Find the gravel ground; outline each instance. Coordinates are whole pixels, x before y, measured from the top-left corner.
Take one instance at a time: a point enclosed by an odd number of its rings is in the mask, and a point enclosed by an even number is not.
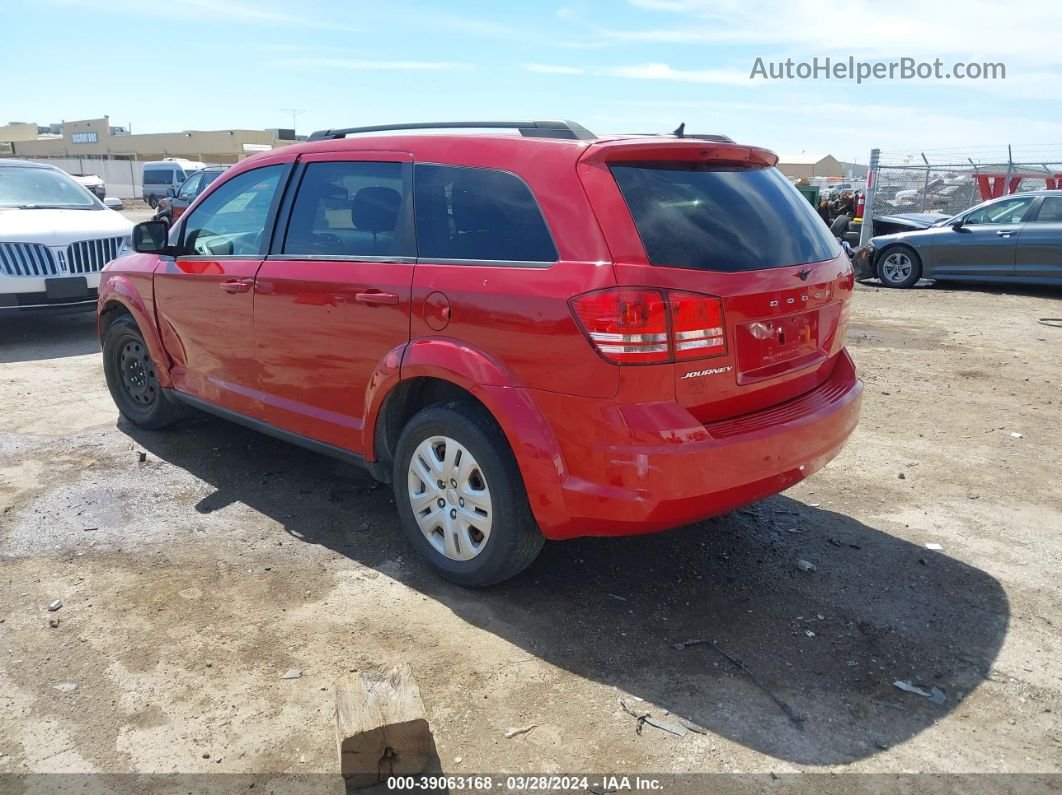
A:
[[[1060,639],[1062,331],[1036,322],[1062,313],[1057,292],[924,288],[901,292],[859,287],[848,336],[867,388],[861,425],[842,455],[822,472],[784,494],[721,518],[650,537],[552,543],[525,576],[484,592],[462,590],[432,577],[400,536],[390,491],[355,469],[205,416],[166,432],[141,432],[120,421],[105,389],[92,317],[18,318],[0,322],[0,772],[335,773],[332,682],[339,674],[409,661],[416,671],[444,772],[602,772],[1062,773],[1062,643]],[[619,705],[622,698],[634,712],[695,722],[706,731],[679,737],[638,723]],[[899,690],[896,681],[912,683],[936,699]],[[532,724],[532,731],[507,740],[506,730]],[[687,638],[714,642],[678,649]],[[280,679],[292,667],[302,678]]]

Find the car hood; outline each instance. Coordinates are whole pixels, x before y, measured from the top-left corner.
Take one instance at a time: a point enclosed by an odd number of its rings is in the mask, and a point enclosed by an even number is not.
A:
[[[902,242],[912,245],[929,244],[938,236],[944,232],[951,232],[950,227],[932,227],[923,229],[917,229],[873,237],[869,243],[878,249],[889,243]]]
[[[927,228],[940,221],[949,217],[948,215],[937,213],[891,213],[880,216],[876,216],[874,220],[890,223],[901,223],[914,228]]]
[[[40,209],[32,210],[0,209],[0,241],[12,242],[39,243],[46,245],[63,245],[81,240],[130,235],[134,224],[117,212],[109,209],[95,210],[74,210]]]

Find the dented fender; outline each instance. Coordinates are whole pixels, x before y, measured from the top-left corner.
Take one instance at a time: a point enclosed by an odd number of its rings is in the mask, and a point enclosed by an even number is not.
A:
[[[156,372],[160,385],[164,388],[172,388],[172,380],[170,376],[170,366],[171,362],[160,337],[153,309],[152,298],[146,301],[132,278],[125,274],[109,274],[105,272],[99,288],[99,295],[97,309],[97,333],[102,345],[102,331],[101,320],[104,313],[118,305],[128,311],[140,329],[156,367]],[[148,289],[150,288],[152,273],[145,273]]]

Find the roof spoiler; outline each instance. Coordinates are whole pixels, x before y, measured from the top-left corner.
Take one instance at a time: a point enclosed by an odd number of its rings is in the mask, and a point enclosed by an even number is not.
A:
[[[667,136],[652,138],[619,139],[603,141],[588,148],[581,158],[581,162],[621,162],[644,161],[685,162],[722,162],[772,168],[778,163],[778,155],[764,148],[736,144],[729,140],[721,141],[693,136],[678,138]]]

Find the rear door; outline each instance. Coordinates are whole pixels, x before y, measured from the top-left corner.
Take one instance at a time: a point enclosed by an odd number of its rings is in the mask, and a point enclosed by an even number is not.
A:
[[[1014,271],[1018,240],[1024,226],[1023,221],[1032,206],[1033,196],[1006,198],[974,209],[967,214],[961,227],[941,230],[934,238],[932,256],[932,275],[941,277],[996,278],[1009,277]]]
[[[410,327],[410,297],[415,260],[412,213],[411,155],[404,152],[347,152],[302,156],[269,254],[258,273],[254,312],[255,355],[260,365],[259,390],[266,407],[267,422],[301,436],[360,453],[368,387],[375,371],[390,352],[408,343]]]
[[[1062,281],[1062,196],[1045,196],[1029,221],[1024,224],[1018,240],[1014,274],[1016,278],[1058,283]]]
[[[675,364],[671,364],[675,399],[703,423],[754,411],[801,395],[828,380],[842,348],[853,281],[851,265],[809,203],[774,167],[774,155],[750,147],[689,142],[662,144],[631,144],[588,156],[587,183],[616,260],[617,281],[621,285],[654,287],[668,291]]]
[[[163,342],[174,363],[172,375],[176,389],[222,408],[245,415],[259,417],[262,405],[253,392],[258,376],[254,347],[252,317],[254,280],[265,253],[272,219],[275,215],[288,164],[275,162],[241,173],[217,188],[185,218],[178,232],[177,257],[161,259],[154,276],[155,305]]]

